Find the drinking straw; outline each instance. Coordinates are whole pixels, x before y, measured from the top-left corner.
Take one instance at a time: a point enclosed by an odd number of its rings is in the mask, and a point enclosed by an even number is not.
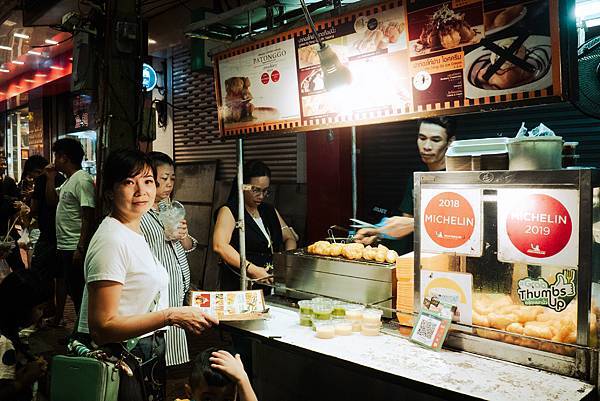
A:
[[[8,236],[9,238],[10,233],[16,224],[16,223],[18,219],[19,218],[15,218],[12,224],[8,230],[6,235],[4,239],[4,242],[7,242]],[[7,225],[8,227],[8,222]]]

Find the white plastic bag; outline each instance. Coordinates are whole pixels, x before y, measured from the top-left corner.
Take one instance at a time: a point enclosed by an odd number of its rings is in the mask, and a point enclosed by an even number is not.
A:
[[[533,129],[528,131],[523,121],[522,124],[515,138],[532,137],[551,136],[555,136],[555,133],[549,128],[542,123]]]

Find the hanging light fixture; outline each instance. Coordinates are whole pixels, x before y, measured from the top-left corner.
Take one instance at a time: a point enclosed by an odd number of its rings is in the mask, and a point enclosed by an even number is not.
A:
[[[319,46],[317,53],[318,54],[323,75],[323,80],[325,88],[329,91],[345,85],[349,85],[352,81],[352,75],[349,69],[340,61],[338,56],[330,46],[324,43],[318,35],[317,31],[309,11],[304,0],[300,0],[301,5],[306,19],[312,31]]]

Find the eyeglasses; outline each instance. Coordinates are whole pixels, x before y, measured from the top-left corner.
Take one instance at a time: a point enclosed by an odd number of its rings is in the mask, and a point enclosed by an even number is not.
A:
[[[271,194],[271,189],[268,187],[263,189],[255,186],[251,186],[250,191],[253,195],[257,196],[261,194],[267,197]]]

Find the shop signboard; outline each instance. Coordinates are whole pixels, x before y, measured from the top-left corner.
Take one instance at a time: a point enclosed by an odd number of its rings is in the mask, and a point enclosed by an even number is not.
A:
[[[481,191],[477,189],[454,189],[453,190],[421,188],[421,210],[420,214],[421,240],[421,252],[440,253],[450,253],[469,256],[481,256],[482,252],[481,205]]]
[[[579,246],[579,195],[576,190],[556,189],[531,189],[513,188],[513,189],[498,189],[498,258],[501,262],[570,267],[578,267]]]
[[[464,112],[533,101],[559,99],[562,95],[558,0],[507,1],[491,0],[398,0],[379,4],[316,23],[318,36],[332,51],[349,72],[345,84],[335,89],[326,90],[319,55],[319,45],[308,25],[217,54],[214,59],[221,132],[226,135],[249,134],[266,131],[303,131],[396,121],[428,115]]]

